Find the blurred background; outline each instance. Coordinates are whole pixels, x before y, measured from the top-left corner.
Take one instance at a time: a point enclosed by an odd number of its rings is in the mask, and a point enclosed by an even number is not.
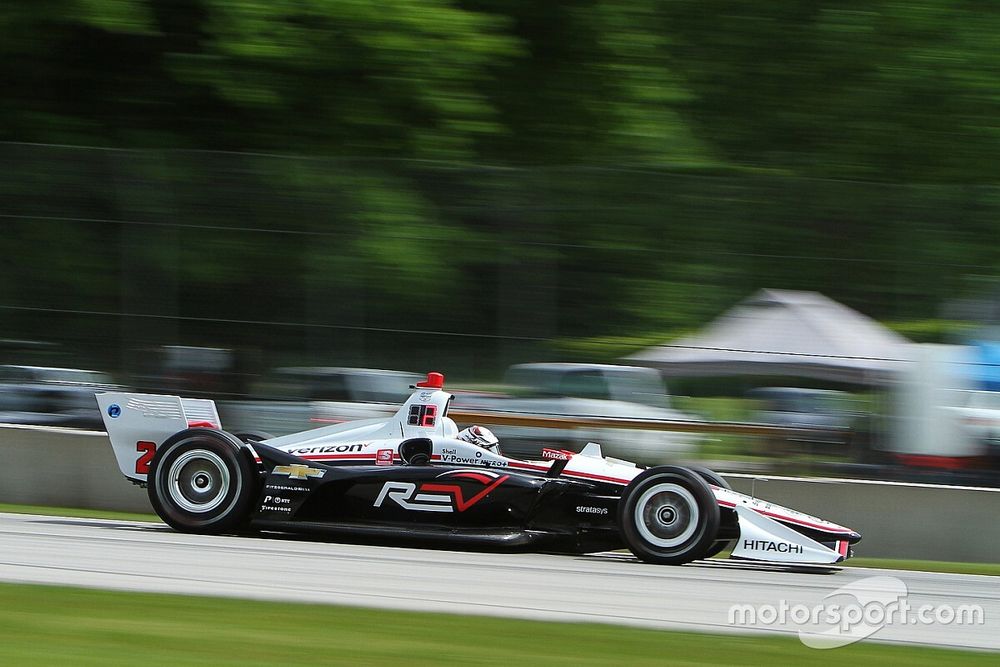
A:
[[[583,424],[570,431],[497,426],[512,452],[526,455],[552,444],[578,449],[589,438],[606,442],[606,452],[645,461],[703,459],[730,469],[1000,484],[1000,243],[1000,93],[1000,10],[988,3],[776,0],[764,5],[722,0],[497,1],[493,0],[39,0],[0,5],[0,422],[101,428],[92,393],[111,386],[220,398],[224,423],[282,432],[371,415],[405,395],[415,373],[442,370],[458,395],[455,409],[669,421],[675,429],[636,430]]]

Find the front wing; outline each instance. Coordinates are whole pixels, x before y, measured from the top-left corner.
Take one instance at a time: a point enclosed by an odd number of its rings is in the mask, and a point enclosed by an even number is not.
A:
[[[737,514],[739,525],[739,535],[731,554],[731,558],[787,563],[833,564],[844,560],[848,555],[848,540],[839,540],[833,543],[834,549],[822,544],[794,530],[775,520],[743,506],[737,506],[735,510]]]

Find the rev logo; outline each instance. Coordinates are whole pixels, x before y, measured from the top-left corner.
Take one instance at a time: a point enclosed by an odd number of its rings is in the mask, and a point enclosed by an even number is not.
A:
[[[445,478],[458,481],[472,481],[483,488],[474,487],[469,498],[460,484],[431,482],[417,484],[409,482],[385,482],[374,504],[375,507],[381,507],[388,499],[407,510],[429,512],[463,512],[473,506],[508,479],[509,475],[501,475],[486,471],[451,471],[438,476],[438,479]]]

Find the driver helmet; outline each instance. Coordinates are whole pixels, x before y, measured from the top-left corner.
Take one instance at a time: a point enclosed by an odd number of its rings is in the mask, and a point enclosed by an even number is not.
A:
[[[477,445],[496,454],[500,454],[498,438],[488,429],[477,425],[473,425],[461,431],[455,438]]]

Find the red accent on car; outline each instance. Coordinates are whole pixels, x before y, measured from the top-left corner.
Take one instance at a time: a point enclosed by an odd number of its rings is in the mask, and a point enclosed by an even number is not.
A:
[[[815,523],[807,520],[755,508],[749,508],[761,515],[782,521],[793,523],[830,533],[847,533],[852,531],[844,527],[831,523],[827,525]]]
[[[444,385],[444,375],[438,372],[428,372],[426,381],[417,382],[416,387],[421,388],[442,389]]]
[[[208,421],[188,421],[188,428],[207,428],[214,429],[218,428],[216,425]]]
[[[753,507],[747,507],[759,514],[778,520],[817,529],[829,533],[845,533],[854,532],[849,529],[832,523],[825,525],[818,524],[799,518],[776,513]],[[735,508],[737,504],[721,499],[717,501],[720,506],[731,508]]]
[[[463,471],[451,475],[451,477],[458,478],[465,478],[472,479],[486,485],[490,484],[495,479],[491,477],[480,473]]]
[[[544,472],[550,469],[551,464],[547,465],[535,465],[521,462],[517,461],[509,461],[509,467],[514,468],[536,471],[540,471]]]
[[[420,426],[425,427],[434,427],[437,408],[434,404],[424,406],[424,412],[420,420]]]
[[[846,558],[848,554],[848,541],[845,540],[837,542],[837,551],[842,557]]]
[[[509,475],[504,475],[496,480],[477,494],[465,500],[462,488],[457,485],[451,485],[431,483],[425,483],[420,488],[421,491],[434,491],[453,494],[457,511],[463,512],[474,505],[509,478]]]
[[[615,483],[625,485],[630,483],[630,479],[607,476],[580,471],[567,470],[562,474],[565,476],[582,478]],[[536,465],[514,461],[509,461],[509,467],[517,469],[540,471],[544,472],[549,470],[552,464],[544,465]]]
[[[148,474],[151,462],[156,452],[156,443],[151,441],[139,441],[136,445],[136,451],[142,454],[137,460],[135,466],[135,472],[138,474]]]

